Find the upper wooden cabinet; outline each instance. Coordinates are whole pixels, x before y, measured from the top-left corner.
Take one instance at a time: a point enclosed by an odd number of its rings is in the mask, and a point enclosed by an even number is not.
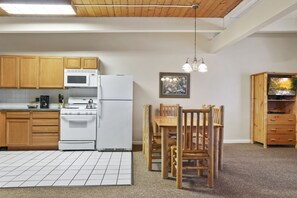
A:
[[[40,71],[39,78],[39,87],[42,88],[63,88],[64,84],[64,72],[63,61],[63,57],[40,57],[39,60],[39,66],[40,68],[39,73]]]
[[[19,58],[16,56],[1,56],[0,59],[0,65],[1,63],[0,70],[0,87],[11,88],[18,88],[19,86]]]
[[[64,68],[67,69],[80,69],[81,67],[81,62],[80,57],[64,57]]]
[[[39,58],[34,56],[33,57],[29,56],[19,57],[20,73],[20,88],[34,88],[38,87],[39,66]]]
[[[98,66],[98,62],[99,62],[97,57],[65,57],[64,60],[64,68],[67,69],[99,69]]]
[[[98,68],[99,70],[98,65],[98,58],[94,57],[85,57],[81,58],[81,68],[86,69],[96,69]]]

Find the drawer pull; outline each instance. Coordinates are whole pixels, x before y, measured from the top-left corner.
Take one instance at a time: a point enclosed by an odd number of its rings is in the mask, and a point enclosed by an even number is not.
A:
[[[293,121],[293,119],[289,119],[288,121]]]
[[[271,131],[277,131],[277,129],[271,129]]]
[[[288,141],[294,141],[294,139],[288,139]]]
[[[276,119],[270,119],[270,121],[276,121]]]
[[[288,129],[288,131],[292,131],[291,132],[295,130],[291,129]]]
[[[275,141],[277,139],[271,139],[271,141]]]

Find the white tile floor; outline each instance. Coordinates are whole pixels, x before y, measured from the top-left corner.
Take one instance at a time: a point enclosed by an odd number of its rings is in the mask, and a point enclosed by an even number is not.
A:
[[[132,185],[132,156],[131,152],[109,152],[87,151],[64,152],[56,151],[0,151],[0,188],[13,187],[24,187],[47,186],[87,186],[110,185]]]

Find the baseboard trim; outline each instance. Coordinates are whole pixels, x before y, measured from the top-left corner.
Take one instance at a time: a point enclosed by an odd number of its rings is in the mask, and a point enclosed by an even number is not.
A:
[[[234,140],[224,140],[224,143],[228,144],[243,143],[251,143],[251,140],[249,139],[238,139]],[[133,145],[142,145],[142,141],[133,141]]]
[[[228,144],[243,143],[251,143],[251,140],[249,139],[238,139],[234,140],[224,140],[224,143]]]
[[[136,145],[142,145],[142,141],[133,141],[133,143],[131,144]]]

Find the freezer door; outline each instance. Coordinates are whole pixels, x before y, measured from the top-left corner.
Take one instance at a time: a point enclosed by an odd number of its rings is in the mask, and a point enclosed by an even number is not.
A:
[[[117,99],[124,100],[132,100],[133,96],[133,80],[132,76],[127,76],[107,75],[100,75],[99,78],[98,99],[109,100],[119,100]]]
[[[96,146],[98,150],[132,150],[132,101],[102,101],[101,104],[102,111],[100,116],[98,116],[99,122],[98,120],[97,137],[97,142]]]

